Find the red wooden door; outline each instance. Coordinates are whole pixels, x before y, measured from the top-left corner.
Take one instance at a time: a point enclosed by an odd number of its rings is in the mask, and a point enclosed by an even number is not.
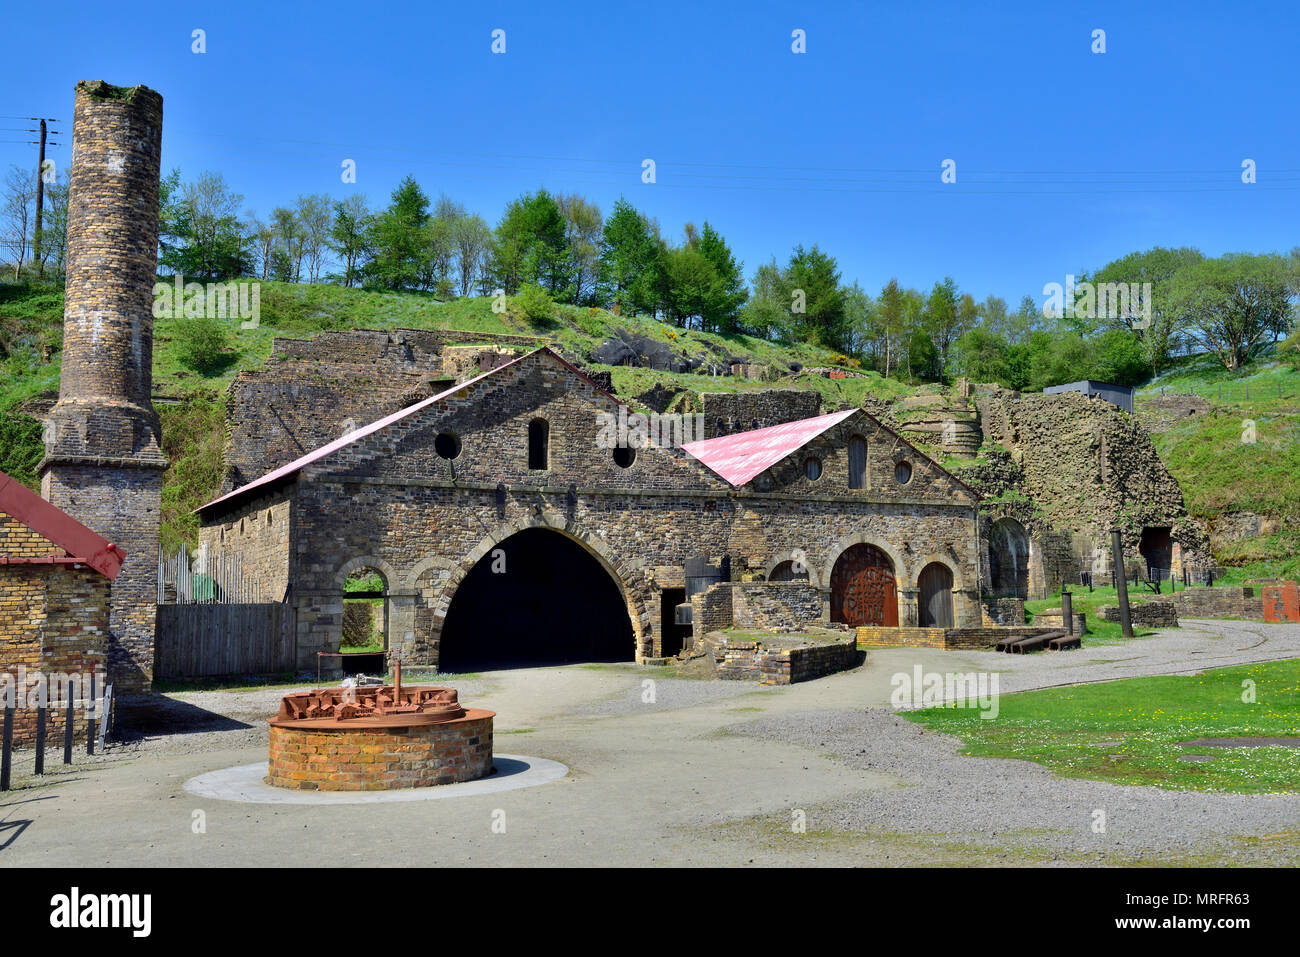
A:
[[[837,561],[832,572],[831,591],[832,621],[856,625],[878,625],[896,627],[898,623],[897,591],[892,562],[880,549],[870,545],[858,544],[847,549]]]

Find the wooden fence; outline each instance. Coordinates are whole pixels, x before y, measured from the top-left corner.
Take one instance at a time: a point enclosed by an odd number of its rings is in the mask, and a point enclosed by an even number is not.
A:
[[[157,678],[180,678],[273,673],[293,671],[296,667],[295,615],[292,606],[285,604],[172,604],[158,606],[157,614],[154,674]]]

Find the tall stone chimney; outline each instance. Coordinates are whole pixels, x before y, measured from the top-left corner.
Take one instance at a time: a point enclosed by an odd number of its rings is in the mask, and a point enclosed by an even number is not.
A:
[[[76,88],[67,237],[67,278],[60,397],[47,419],[46,454],[40,466],[43,496],[122,549],[126,560],[112,588],[108,672],[117,692],[148,692],[152,680],[162,476],[167,462],[161,450],[159,421],[151,402],[152,312],[158,238],[162,97],[144,86],[116,87],[100,81],[80,82]]]

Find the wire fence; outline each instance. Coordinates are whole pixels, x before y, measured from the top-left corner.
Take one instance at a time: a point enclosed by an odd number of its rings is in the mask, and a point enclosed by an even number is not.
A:
[[[256,577],[246,572],[243,566],[242,555],[222,553],[211,554],[203,547],[192,557],[183,545],[175,554],[169,555],[160,549],[159,554],[157,604],[253,604],[263,602],[261,583]]]

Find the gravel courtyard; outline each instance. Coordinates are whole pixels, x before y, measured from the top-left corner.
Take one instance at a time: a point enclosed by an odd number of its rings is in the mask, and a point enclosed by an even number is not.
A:
[[[8,867],[52,865],[266,865],[311,861],[339,865],[903,865],[1096,864],[1295,865],[1300,862],[1300,796],[1190,793],[1062,778],[1031,762],[960,757],[956,739],[930,732],[898,716],[889,706],[892,675],[915,667],[937,672],[999,671],[1002,693],[1066,684],[1160,674],[1185,674],[1233,664],[1300,657],[1300,626],[1221,621],[1187,621],[1182,629],[1127,643],[1024,656],[919,649],[875,650],[852,672],[786,688],[666,678],[659,669],[601,665],[494,672],[455,683],[465,704],[497,710],[496,751],[559,760],[571,770],[563,780],[526,789],[429,802],[338,806],[255,805],[196,798],[183,790],[185,780],[208,771],[266,760],[267,727],[285,689],[178,693],[121,712],[137,729],[132,739],[65,769],[51,751],[53,774],[32,779],[30,752],[17,755],[16,790],[0,795],[0,864]],[[1099,811],[1105,814],[1105,831],[1093,828]]]

